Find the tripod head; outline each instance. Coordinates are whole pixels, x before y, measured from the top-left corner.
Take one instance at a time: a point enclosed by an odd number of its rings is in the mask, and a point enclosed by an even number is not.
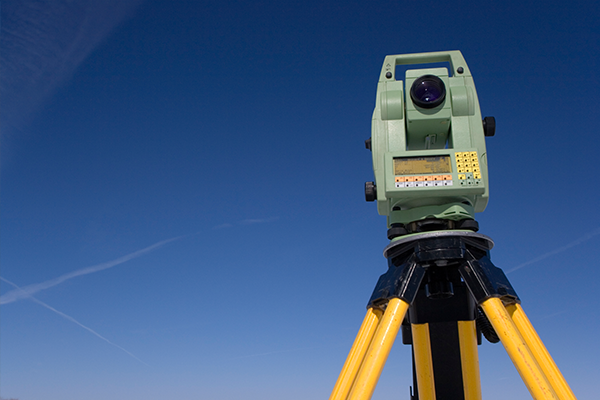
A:
[[[405,229],[409,224],[426,226],[430,221],[438,221],[425,230],[435,230],[441,221],[448,224],[445,229],[475,229],[474,213],[484,211],[489,197],[485,136],[493,136],[495,131],[495,121],[493,117],[482,119],[475,87],[470,71],[460,51],[449,51],[386,56],[378,82],[376,104],[372,119],[372,134],[366,145],[372,152],[375,181],[365,183],[365,193],[367,201],[377,201],[379,215],[387,215],[388,227],[401,229],[393,237],[419,230]],[[446,68],[408,69],[405,74],[405,83],[396,77],[396,66],[439,63],[449,62],[450,71]]]

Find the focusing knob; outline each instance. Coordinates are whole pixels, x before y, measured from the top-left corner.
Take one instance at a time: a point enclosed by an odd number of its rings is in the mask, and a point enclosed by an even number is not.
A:
[[[491,137],[495,135],[495,131],[496,127],[495,118],[493,117],[486,117],[483,119],[483,123],[484,135],[487,137]]]
[[[374,182],[366,182],[365,185],[365,198],[367,202],[371,202],[376,200],[376,186]]]
[[[365,145],[366,149],[371,150],[372,140],[370,137],[369,139],[365,140]]]

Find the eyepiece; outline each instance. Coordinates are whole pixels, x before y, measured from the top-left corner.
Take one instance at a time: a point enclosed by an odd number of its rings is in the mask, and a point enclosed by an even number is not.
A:
[[[429,109],[434,108],[443,103],[446,95],[446,91],[444,83],[439,77],[432,75],[423,75],[414,81],[410,90],[410,96],[415,105],[419,107]]]

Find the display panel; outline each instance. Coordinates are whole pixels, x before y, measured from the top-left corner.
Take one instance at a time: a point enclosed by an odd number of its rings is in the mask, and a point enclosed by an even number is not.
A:
[[[394,158],[394,173],[396,176],[403,175],[426,174],[443,173],[452,173],[451,162],[450,155],[439,155],[437,156],[405,157]]]

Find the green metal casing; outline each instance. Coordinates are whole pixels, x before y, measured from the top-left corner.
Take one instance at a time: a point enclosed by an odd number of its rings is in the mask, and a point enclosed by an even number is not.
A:
[[[482,119],[475,87],[470,71],[460,51],[438,52],[386,56],[378,81],[376,104],[372,120],[371,146],[376,188],[376,196],[379,214],[388,216],[388,225],[395,223],[407,223],[432,217],[459,220],[474,217],[474,213],[484,211],[488,201],[488,179],[486,147]],[[410,94],[411,84],[422,75],[436,75],[443,81],[446,88],[446,98],[442,104],[432,109],[421,108],[413,104]],[[396,174],[395,163],[412,162],[418,158],[430,160],[441,158],[451,165],[443,172],[425,172]],[[444,68],[406,70],[405,83],[395,77],[397,65],[425,64],[448,62],[451,68],[451,74]]]

